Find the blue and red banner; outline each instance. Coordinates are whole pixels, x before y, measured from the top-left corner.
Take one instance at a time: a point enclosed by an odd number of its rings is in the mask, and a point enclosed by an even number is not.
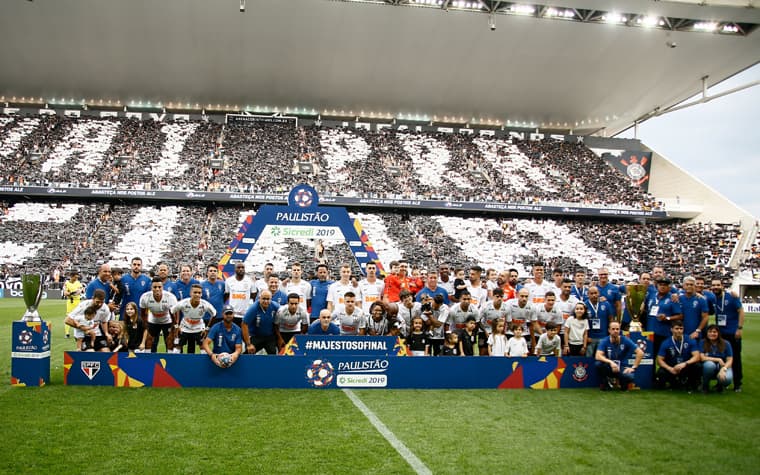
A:
[[[66,352],[64,356],[64,382],[68,385],[81,385],[127,387],[218,387],[241,388],[346,388],[445,389],[530,388],[534,389],[591,388],[598,385],[593,359],[576,357],[558,358],[434,357],[291,356],[242,355],[234,365],[225,369],[219,368],[205,355]],[[652,367],[642,365],[637,373],[636,385],[641,388],[651,388]]]

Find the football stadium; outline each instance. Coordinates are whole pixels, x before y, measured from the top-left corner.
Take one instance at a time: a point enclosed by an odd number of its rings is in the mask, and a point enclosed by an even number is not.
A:
[[[760,225],[756,217],[639,138],[641,124],[752,88],[758,81],[711,91],[758,64],[760,14],[751,1],[555,0],[541,3],[492,0],[132,0],[12,0],[0,4],[0,361],[4,473],[199,473],[226,470],[265,473],[756,473],[760,457],[745,439],[760,428],[760,337],[754,328],[760,314]]]

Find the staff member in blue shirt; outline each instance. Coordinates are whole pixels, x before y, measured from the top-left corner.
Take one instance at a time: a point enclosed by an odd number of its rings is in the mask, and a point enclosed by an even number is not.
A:
[[[715,311],[716,323],[721,333],[721,337],[730,343],[733,351],[733,385],[735,392],[741,392],[743,375],[741,354],[742,344],[742,332],[745,318],[741,300],[729,292],[725,292],[723,282],[719,279],[714,279],[711,286],[716,298],[715,307]]]
[[[275,330],[275,316],[280,307],[277,303],[272,302],[272,294],[269,290],[265,290],[260,293],[259,299],[250,306],[243,318],[243,327],[242,325],[243,338],[246,345],[246,351],[251,354],[255,354],[260,349],[265,349],[267,354],[271,355],[277,353],[277,340]]]
[[[627,390],[629,383],[633,383],[636,370],[640,363],[644,353],[632,340],[620,334],[620,323],[616,321],[611,321],[608,326],[609,336],[601,340],[595,355],[596,362],[595,364],[601,383],[600,389],[607,390],[614,388],[614,379],[618,380],[621,390]],[[633,366],[628,366],[629,360],[635,355]]]

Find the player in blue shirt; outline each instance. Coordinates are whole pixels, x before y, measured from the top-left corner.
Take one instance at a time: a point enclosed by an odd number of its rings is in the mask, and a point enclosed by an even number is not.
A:
[[[609,271],[605,268],[600,268],[598,272],[599,280],[597,287],[600,293],[600,300],[608,302],[614,310],[616,319],[619,319],[622,309],[621,296],[620,291],[618,286],[610,282],[609,281]]]
[[[571,295],[577,299],[582,302],[588,300],[588,289],[585,285],[586,274],[584,270],[580,269],[575,272],[574,277],[575,282],[571,288]]]
[[[272,301],[272,294],[269,290],[265,290],[260,293],[259,299],[250,306],[243,318],[243,338],[246,345],[246,351],[251,354],[255,354],[259,350],[263,348],[270,355],[277,353],[277,343],[274,320],[277,312],[280,306]]]
[[[312,322],[318,319],[322,310],[327,308],[327,297],[329,286],[335,282],[328,279],[328,267],[324,264],[318,264],[316,270],[317,279],[311,280],[310,283],[312,289],[310,299],[310,318]]]
[[[204,351],[211,359],[214,364],[222,368],[226,368],[230,365],[235,363],[242,353],[242,332],[240,328],[233,323],[234,315],[234,309],[229,306],[225,306],[222,313],[223,317],[222,321],[214,325],[209,332],[207,336],[203,341],[202,346]],[[217,358],[220,353],[227,353],[231,355],[231,361],[229,365],[225,365]],[[210,348],[213,343],[213,350]]]
[[[741,354],[742,348],[742,333],[745,316],[740,298],[736,297],[731,293],[725,291],[722,281],[715,278],[712,282],[712,290],[716,297],[715,308],[716,323],[719,329],[722,338],[728,341],[731,345],[733,352],[733,378],[734,390],[741,393],[742,379],[743,375]]]
[[[640,363],[644,353],[632,340],[620,334],[620,323],[612,320],[609,324],[609,336],[601,340],[595,355],[595,366],[601,382],[600,390],[608,390],[614,388],[614,380],[618,380],[620,389],[624,391],[628,389],[628,385],[634,381],[634,374]],[[629,366],[629,361],[632,356],[635,356],[633,364]]]
[[[176,287],[175,282],[171,280],[170,275],[170,270],[168,265],[164,262],[159,262],[156,267],[156,276],[159,277],[163,284],[163,290],[176,296]],[[221,313],[218,313],[220,319],[221,317]]]
[[[120,312],[121,319],[123,319],[124,311],[128,302],[132,302],[137,304],[139,313],[139,302],[142,295],[147,292],[151,291],[152,279],[148,276],[142,273],[142,259],[139,257],[134,257],[131,261],[131,272],[121,277],[121,287],[124,293],[121,297]]]
[[[330,320],[332,319],[330,310],[324,309],[320,313],[319,318],[310,324],[307,333],[310,335],[340,335],[340,328]]]
[[[671,323],[671,338],[665,340],[661,346],[657,355],[657,361],[659,368],[656,373],[654,386],[658,389],[664,389],[669,385],[671,389],[680,389],[685,388],[692,391],[697,389],[702,370],[700,362],[701,356],[697,343],[692,339],[685,336],[684,323],[678,319]]]
[[[180,268],[180,276],[174,283],[174,288],[172,292],[177,298],[178,301],[190,297],[190,292],[193,285],[200,285],[200,282],[192,277],[192,269],[190,265],[184,264]]]
[[[225,284],[224,280],[218,278],[218,269],[216,265],[212,264],[207,267],[206,280],[201,283],[202,288],[203,299],[207,301],[213,305],[218,315],[222,316],[222,309],[224,305],[224,298]],[[207,312],[204,316],[204,320],[209,328],[214,323],[210,321],[211,316]]]

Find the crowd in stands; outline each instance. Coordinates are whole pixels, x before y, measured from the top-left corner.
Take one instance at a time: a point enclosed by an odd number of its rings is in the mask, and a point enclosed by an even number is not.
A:
[[[0,181],[5,184],[49,185],[138,189],[285,193],[298,183],[309,182],[326,195],[471,201],[496,201],[533,204],[566,204],[657,209],[661,205],[584,145],[553,140],[525,141],[475,134],[461,134],[384,129],[379,131],[284,124],[223,125],[208,121],[181,121],[164,122],[112,117],[98,118],[43,115],[31,117],[0,116]],[[302,171],[298,164],[306,161],[313,166],[312,171]],[[212,168],[211,159],[223,159],[221,168]]]
[[[609,267],[613,277],[623,282],[630,279],[659,262],[673,278],[678,279],[691,272],[710,278],[732,278],[732,269],[727,265],[737,245],[738,224],[638,224],[582,220],[464,217],[422,214],[370,213],[363,212],[351,213],[362,224],[385,270],[393,260],[406,259],[421,270],[436,268],[442,261],[461,268],[477,264],[487,268],[500,268],[507,264],[525,274],[531,263],[540,260],[550,267],[590,270],[602,266]],[[5,203],[0,220],[0,240],[3,244],[3,260],[10,276],[26,270],[51,275],[77,268],[87,277],[93,275],[97,266],[106,262],[122,267],[133,254],[142,255],[148,267],[162,260],[174,268],[183,263],[191,264],[194,272],[203,273],[204,266],[220,260],[244,219],[257,211],[238,207],[172,206],[18,203],[11,206]],[[304,241],[274,237],[264,233],[246,260],[247,271],[259,270],[264,262],[272,261],[278,271],[284,271],[292,260],[303,262],[305,273],[313,272],[317,263],[325,263],[336,274],[341,263],[352,262],[352,275],[362,273],[344,240]]]
[[[741,257],[740,266],[741,275],[751,280],[760,281],[760,232],[758,232],[750,246]]]
[[[0,165],[0,178],[4,184],[39,186],[58,185],[63,186],[138,189],[167,189],[190,190],[205,189],[213,174],[207,159],[218,152],[222,125],[211,122],[201,121],[197,122],[177,121],[169,123],[131,118],[82,118],[54,115],[42,115],[33,117],[0,116],[0,154],[4,159]]]

